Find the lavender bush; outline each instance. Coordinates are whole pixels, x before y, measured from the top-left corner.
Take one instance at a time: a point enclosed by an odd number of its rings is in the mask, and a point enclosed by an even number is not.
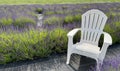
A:
[[[3,64],[8,62],[15,61],[30,59],[38,58],[42,57],[46,57],[52,53],[59,52],[59,53],[64,52],[65,52],[65,51],[67,47],[67,38],[66,33],[68,32],[64,29],[58,28],[60,29],[55,29],[51,31],[45,31],[45,30],[40,32],[39,30],[31,30],[24,32],[18,33],[20,32],[16,33],[13,32],[9,33],[4,32],[0,34],[0,45],[1,43],[0,48],[0,64]]]

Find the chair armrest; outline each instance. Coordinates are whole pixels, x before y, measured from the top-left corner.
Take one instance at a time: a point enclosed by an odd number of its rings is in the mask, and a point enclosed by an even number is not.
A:
[[[104,36],[104,43],[106,43],[110,45],[112,44],[112,37],[110,36],[111,35],[105,32],[103,32]]]
[[[112,44],[112,39],[110,35],[108,33],[104,32],[103,31],[104,36],[104,40],[103,45],[100,51],[99,57],[102,61],[103,60],[106,54],[107,50],[108,47],[110,47],[108,46]]]
[[[74,29],[67,34],[68,37],[72,37],[80,30],[82,29],[79,28],[75,28],[77,29]]]
[[[74,29],[67,34],[68,38],[68,47],[71,47],[73,44],[73,36],[80,30],[82,29],[78,28],[75,28],[77,29]]]

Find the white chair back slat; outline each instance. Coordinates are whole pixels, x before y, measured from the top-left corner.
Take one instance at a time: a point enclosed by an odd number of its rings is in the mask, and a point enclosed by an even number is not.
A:
[[[91,28],[90,24],[92,23],[91,18],[91,14],[88,14],[87,20],[88,18],[87,22],[88,20],[86,29],[90,29]],[[90,36],[90,32],[91,31],[87,30],[87,35],[86,40],[89,41]]]
[[[84,36],[84,40],[83,38],[84,42],[86,39],[87,33],[88,32],[84,30],[84,34],[83,32]]]
[[[91,32],[90,41],[94,40],[93,39],[92,36],[93,38],[94,32]]]
[[[103,30],[106,23],[107,17],[105,17],[101,20],[103,20],[101,25],[100,30]]]
[[[94,15],[94,19],[93,26],[91,27],[94,27],[90,29],[96,29],[96,26],[98,22],[99,16],[99,15],[94,13],[95,17]]]
[[[94,39],[91,41],[95,42],[97,35],[97,33],[95,31],[94,34],[92,38]]]
[[[89,20],[90,22],[89,17],[89,13],[87,17],[86,15],[86,23],[84,24],[86,24],[85,28],[88,29],[89,25]]]
[[[85,24],[83,23],[86,23],[86,16],[83,16],[82,19],[82,28],[81,26],[82,29],[85,28]],[[86,35],[82,34],[81,35],[81,40],[84,40],[84,36]],[[81,33],[84,33],[84,30],[81,30]],[[83,20],[83,18],[84,18],[84,19]]]
[[[104,27],[107,20],[107,16],[102,12],[98,10],[94,9],[88,11],[82,15],[82,22],[81,29],[82,27],[81,32],[82,30],[81,34],[82,32],[81,36],[81,40],[85,41],[83,42],[88,42],[93,43],[97,45],[99,41],[99,39]]]
[[[98,22],[96,26],[96,29],[99,30],[100,30],[100,27],[102,23],[101,23],[103,18],[99,15],[98,18]]]
[[[89,28],[90,30],[93,26],[94,18],[95,15],[94,14],[90,14],[90,19],[89,26],[90,24]]]
[[[97,37],[95,43],[96,41],[97,46],[98,44],[98,42],[100,38],[101,34],[102,33],[98,33]]]
[[[90,33],[90,31],[87,31],[87,41],[89,41]]]

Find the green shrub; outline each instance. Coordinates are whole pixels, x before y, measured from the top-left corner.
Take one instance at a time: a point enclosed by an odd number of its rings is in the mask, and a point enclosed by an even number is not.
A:
[[[63,11],[64,10],[68,8],[67,6],[62,6]]]
[[[0,59],[0,64],[6,63],[7,62],[16,61],[28,59],[33,59],[35,57],[44,57],[48,56],[51,52],[51,48],[50,50],[49,47],[47,47],[48,42],[45,42],[47,39],[48,34],[47,31],[40,32],[35,30],[31,31],[22,33],[9,33],[11,34],[4,33],[0,34],[0,56],[1,54]]]
[[[51,52],[51,50],[48,44],[49,44],[48,35],[47,31],[39,32],[41,33],[32,31],[29,33],[34,36],[32,38],[30,35],[31,39],[31,40],[28,41],[32,41],[28,44],[34,44],[32,47],[32,50],[36,50],[33,52],[35,53],[34,56],[40,57],[44,57],[48,56]],[[32,42],[33,43],[31,43],[31,42]]]
[[[13,22],[14,21],[10,18],[1,18],[0,20],[0,24],[4,26],[7,26],[12,24]]]
[[[44,11],[43,10],[42,8],[38,8],[34,11],[37,12],[39,14],[40,14]]]
[[[67,13],[65,12],[67,11],[63,12],[65,11],[60,10],[53,12],[54,11],[49,11],[45,12],[45,15],[49,15],[58,14],[65,14],[65,13],[67,14],[69,11]]]
[[[59,10],[54,13],[56,14],[64,14],[65,12],[61,10]]]
[[[116,16],[120,14],[114,12],[110,12],[106,14],[108,16],[106,17],[113,18]]]
[[[65,52],[67,48],[67,31],[64,29],[57,28],[57,29],[52,30],[50,33],[50,43],[52,47],[51,47],[53,51],[58,53]]]
[[[64,20],[65,23],[72,23],[74,19],[73,16],[69,15],[70,16],[66,16]]]
[[[116,22],[115,23],[115,27],[116,27],[114,35],[116,35],[116,40],[119,44],[120,42],[120,37],[119,39],[120,35],[120,21]]]
[[[119,36],[115,33],[119,33],[114,29],[112,29],[112,27],[110,25],[106,24],[104,30],[104,31],[108,33],[112,36],[113,42],[113,44],[118,43],[120,39],[119,40]]]
[[[116,31],[114,30],[113,30],[109,24],[106,24],[104,28],[104,32],[105,31],[109,33],[112,33]]]
[[[120,30],[120,21],[116,22],[113,23],[115,23],[115,27],[119,30]]]
[[[26,27],[28,24],[33,25],[37,24],[36,23],[35,20],[32,19],[27,17],[26,18],[24,17],[19,17],[21,18],[17,18],[13,23],[14,26],[22,27]]]
[[[72,16],[74,15],[69,15],[65,17],[64,22],[66,24],[74,22],[79,22],[81,20],[81,16],[82,15],[78,14],[76,15]]]
[[[54,16],[52,17],[50,17],[45,20],[44,19],[44,24],[50,24],[48,25],[55,24],[61,24],[62,20],[62,18]]]
[[[37,57],[38,58],[42,57],[46,57],[52,53],[50,52],[57,53],[65,52],[67,48],[67,35],[66,37],[67,32],[66,30],[61,28],[58,28],[53,30],[48,32],[49,31],[44,31],[40,32],[39,30],[30,30],[26,32],[18,33],[14,33],[12,32],[8,34],[9,33],[5,33],[5,32],[0,34],[0,45],[1,43],[0,48],[0,64],[4,64],[9,62],[23,60],[29,59],[33,59]]]
[[[49,12],[45,12],[45,15],[51,15],[56,14],[52,11],[47,11]]]
[[[78,14],[74,16],[74,21],[78,22],[81,21],[81,14]]]

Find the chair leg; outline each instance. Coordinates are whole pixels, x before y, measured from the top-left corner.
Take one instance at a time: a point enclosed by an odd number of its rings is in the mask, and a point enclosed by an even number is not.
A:
[[[67,56],[67,60],[66,64],[69,64],[71,55],[73,53],[69,53],[68,51]]]
[[[103,63],[103,60],[101,60],[100,65],[104,64]]]
[[[100,62],[101,61],[97,60],[96,71],[100,71]]]

